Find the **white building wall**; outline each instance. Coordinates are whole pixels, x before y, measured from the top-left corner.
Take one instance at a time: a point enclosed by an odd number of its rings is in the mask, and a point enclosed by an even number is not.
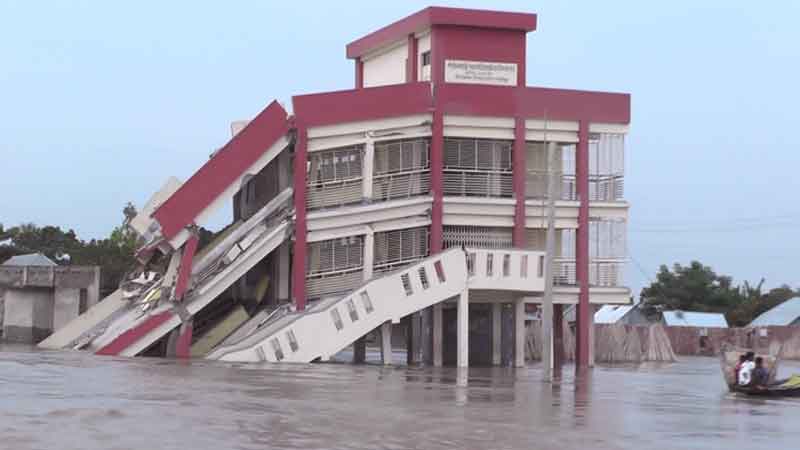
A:
[[[422,55],[431,49],[431,35],[429,30],[423,34],[417,36],[417,53],[418,81],[430,81],[430,76],[429,69],[424,69]]]
[[[407,43],[405,41],[373,55],[368,55],[364,57],[363,68],[363,83],[364,87],[372,87],[404,83],[406,76]]]

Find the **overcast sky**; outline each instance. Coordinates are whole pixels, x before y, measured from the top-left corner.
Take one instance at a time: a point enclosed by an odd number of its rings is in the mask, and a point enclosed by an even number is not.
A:
[[[72,228],[84,239],[106,236],[121,219],[122,206],[129,200],[141,206],[170,174],[186,180],[229,135],[229,122],[253,116],[274,98],[289,106],[291,95],[353,87],[353,65],[344,55],[345,43],[428,5],[420,1],[252,2],[70,2],[0,1],[0,222],[9,227],[26,221]],[[696,259],[741,281],[766,277],[768,287],[783,283],[799,286],[800,218],[798,167],[800,26],[800,2],[772,2],[762,5],[741,1],[602,2],[493,0],[489,1],[440,1],[436,4],[539,13],[539,29],[528,36],[527,85],[632,93],[632,127],[627,143],[626,196],[630,203],[628,283],[638,292],[660,265]]]

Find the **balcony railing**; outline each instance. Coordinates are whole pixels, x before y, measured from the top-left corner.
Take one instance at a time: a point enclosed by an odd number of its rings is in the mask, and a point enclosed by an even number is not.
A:
[[[355,288],[363,282],[363,268],[360,266],[342,270],[314,273],[306,275],[306,284],[307,294],[309,298],[317,298],[325,296],[349,291]]]
[[[443,174],[443,187],[444,195],[457,196],[494,197],[513,197],[513,188],[512,173],[504,171],[460,170],[456,170],[446,169]]]
[[[386,200],[411,197],[418,195],[427,195],[430,191],[430,173],[429,169],[422,169],[413,171],[382,174],[373,176],[373,200]]]
[[[589,265],[589,285],[597,287],[624,287],[624,276],[625,262],[617,260],[615,261],[592,261]],[[559,285],[577,285],[576,268],[576,263],[574,259],[563,259],[559,258],[554,260],[554,284]]]
[[[310,184],[307,187],[307,196],[306,205],[309,210],[327,207],[336,207],[348,204],[359,203],[362,199],[362,179],[360,177],[342,180]]]
[[[622,201],[624,197],[624,175],[606,175],[602,176],[589,176],[589,201],[615,202]],[[547,199],[547,194],[548,173],[543,171],[528,171],[526,178],[526,199]],[[575,175],[569,174],[556,175],[561,179],[556,187],[555,198],[559,200],[572,201],[578,200]]]

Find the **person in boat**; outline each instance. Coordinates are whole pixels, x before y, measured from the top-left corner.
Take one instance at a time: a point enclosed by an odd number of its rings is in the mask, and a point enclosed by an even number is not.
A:
[[[769,375],[768,371],[764,366],[764,362],[762,357],[755,357],[755,367],[752,372],[751,380],[751,384],[753,387],[763,389],[767,387],[769,383]]]
[[[738,383],[739,376],[739,372],[743,364],[746,360],[747,358],[746,354],[741,354],[738,363],[735,365],[734,370],[734,383]]]
[[[745,355],[745,360],[739,369],[737,379],[739,386],[747,386],[751,384],[752,380],[752,372],[755,368],[754,356],[755,356],[754,352],[747,352]]]

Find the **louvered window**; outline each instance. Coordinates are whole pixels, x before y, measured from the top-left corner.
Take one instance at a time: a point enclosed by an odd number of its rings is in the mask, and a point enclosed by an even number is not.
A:
[[[458,196],[474,196],[509,197],[513,196],[512,173],[512,141],[477,139],[455,138],[445,138],[444,143],[444,194]]]
[[[375,144],[373,187],[373,200],[384,200],[429,194],[430,188],[429,139],[415,139],[398,141],[380,142]]]
[[[349,291],[358,286],[363,280],[363,236],[349,236],[308,244],[306,287],[309,298],[317,298]]]
[[[309,153],[307,169],[307,208],[312,209],[329,206],[337,206],[360,202],[362,197],[362,190],[361,183],[362,175],[363,145],[352,146]]]
[[[590,135],[589,146],[589,201],[619,201],[623,199],[624,193],[624,134],[594,133]]]
[[[393,270],[428,256],[429,252],[429,232],[428,227],[418,227],[414,228],[375,233],[374,240],[375,244],[374,253],[374,267],[376,272],[380,272]]]

